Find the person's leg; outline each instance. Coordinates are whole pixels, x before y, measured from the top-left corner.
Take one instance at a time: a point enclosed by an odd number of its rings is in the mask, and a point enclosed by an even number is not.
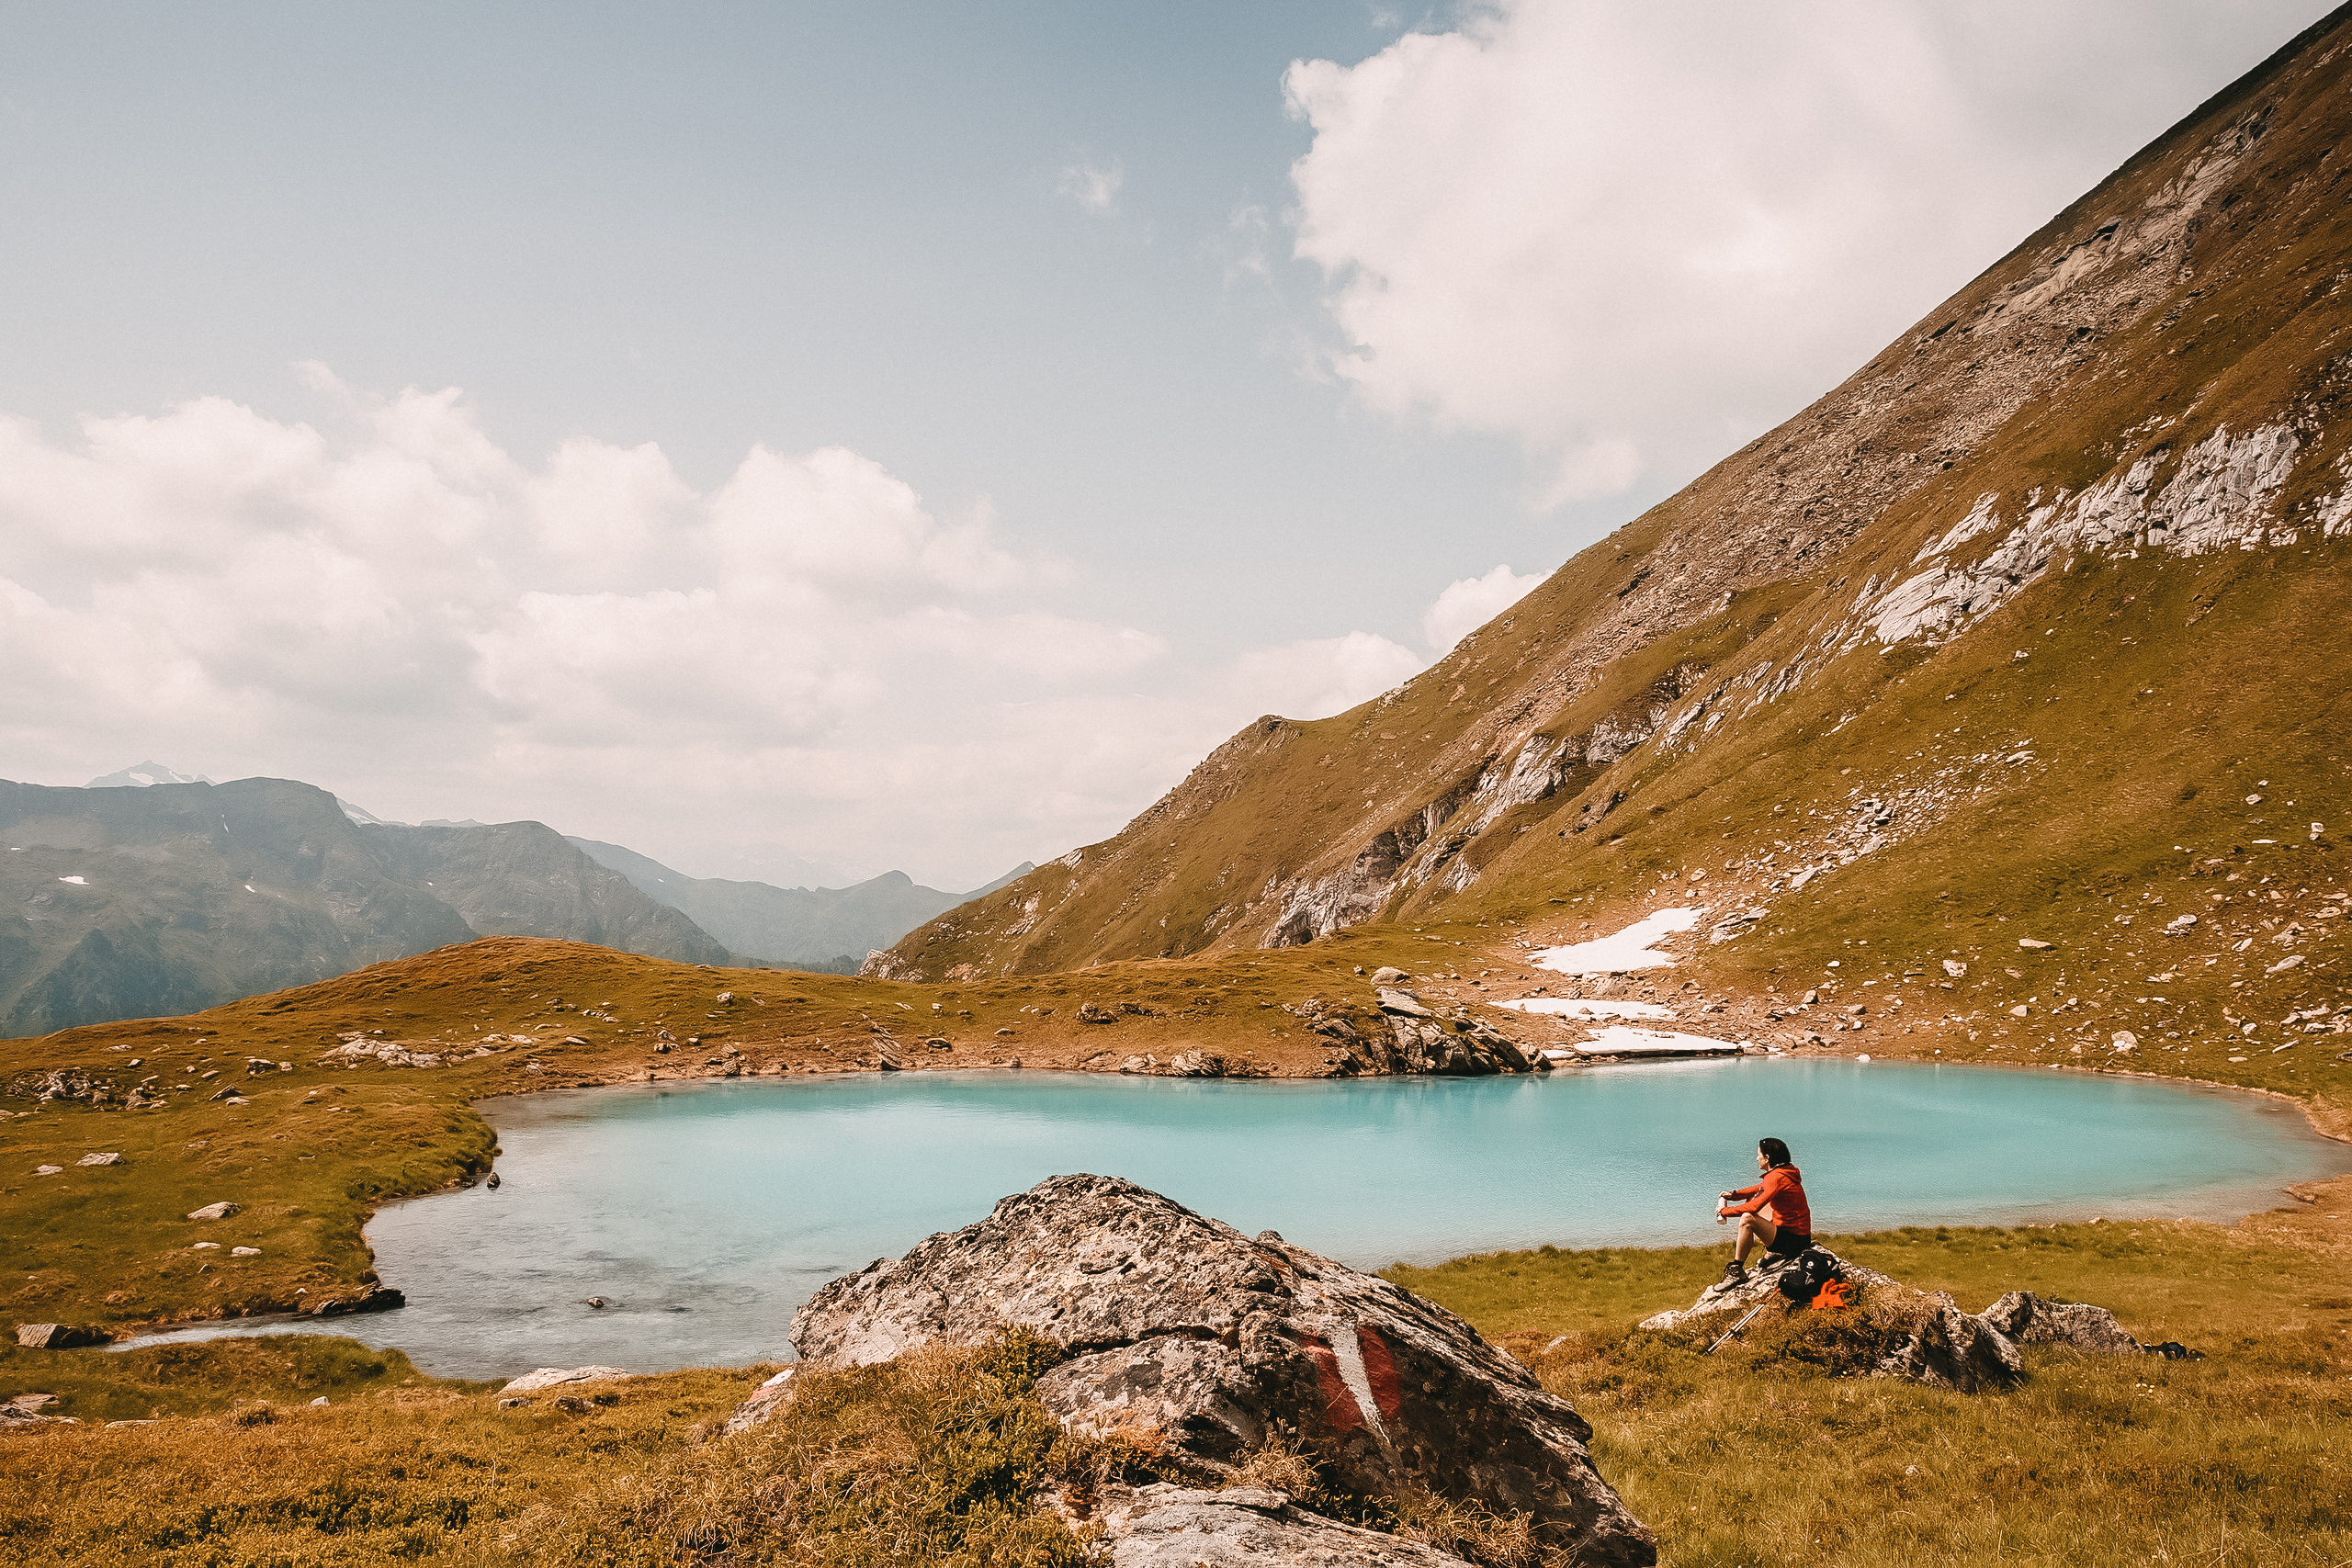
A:
[[[1769,1249],[1778,1231],[1777,1224],[1757,1213],[1743,1215],[1736,1244],[1735,1261],[1744,1266],[1752,1249],[1760,1248]]]

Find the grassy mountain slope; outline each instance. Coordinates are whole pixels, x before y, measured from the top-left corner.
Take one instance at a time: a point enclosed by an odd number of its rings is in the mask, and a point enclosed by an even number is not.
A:
[[[680,911],[652,900],[623,876],[597,863],[555,831],[536,821],[460,827],[356,826],[389,871],[428,888],[460,913],[476,934],[559,938],[694,963],[725,963],[728,950]]]
[[[830,965],[848,956],[850,970],[870,952],[894,942],[914,928],[970,898],[1001,886],[1034,869],[1030,864],[973,894],[946,893],[916,884],[905,873],[894,871],[843,888],[783,888],[761,882],[693,878],[623,846],[568,836],[568,841],[598,863],[621,874],[650,898],[682,911],[735,953],[793,967]]]
[[[139,789],[59,789],[0,782],[0,892],[10,913],[0,923],[0,1028],[28,1034],[112,1017],[189,1011],[242,995],[302,984],[367,964],[469,938],[466,919],[430,891],[388,873],[324,791],[289,781],[254,779],[224,784],[165,784]]]
[[[724,962],[726,951],[680,912],[660,906],[537,823],[444,829],[357,826],[328,793],[296,781],[252,779],[217,785],[195,783],[126,788],[62,789],[0,782],[0,1030],[32,1034],[111,1018],[187,1012],[239,997],[301,985],[387,959],[493,933],[569,937],[690,961]]]
[[[2182,874],[2308,884],[2346,825],[2345,610],[2352,511],[2347,478],[2352,162],[2352,32],[2340,10],[2176,127],[1813,406],[1591,548],[1427,672],[1379,699],[1326,721],[1258,720],[1126,829],[911,934],[869,969],[921,980],[1045,972],[1099,962],[1308,942],[1347,927],[1513,918],[1586,897],[1620,907],[1702,872],[1710,919],[1756,914],[1709,963],[1749,976],[1826,972],[1825,948],[1900,939],[1912,964],[2030,919],[2049,941],[2116,937],[2117,893],[2212,903]],[[2171,962],[2153,949],[2115,947],[2106,976]]]

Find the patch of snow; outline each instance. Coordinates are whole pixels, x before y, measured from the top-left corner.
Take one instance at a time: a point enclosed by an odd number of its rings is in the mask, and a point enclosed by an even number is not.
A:
[[[80,886],[86,886],[85,878],[81,875],[64,875],[58,878],[60,882]]]
[[[1655,1003],[1540,998],[1532,998],[1501,1002],[1501,1007],[1528,1013],[1552,1015],[1566,1018],[1637,1018],[1660,1019],[1673,1016],[1670,1009]]]
[[[1619,972],[1671,965],[1678,961],[1672,954],[1652,949],[1650,944],[1668,935],[1693,929],[1704,910],[1698,908],[1672,908],[1657,910],[1641,921],[1610,936],[1575,944],[1538,950],[1530,959],[1535,965],[1560,973],[1587,974]]]
[[[211,784],[216,782],[206,776],[183,774],[165,765],[149,760],[90,781],[85,788],[127,787],[147,787],[159,784]]]
[[[1577,1047],[1582,1055],[1659,1056],[1741,1054],[1745,1048],[1737,1043],[1675,1032],[1638,1029],[1619,1024],[1600,1031],[1591,1039]]]
[[[254,886],[250,884],[243,885],[246,891],[253,893],[257,891]]]

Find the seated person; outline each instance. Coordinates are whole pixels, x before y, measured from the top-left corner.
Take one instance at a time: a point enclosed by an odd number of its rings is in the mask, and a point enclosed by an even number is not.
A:
[[[1812,1245],[1810,1211],[1798,1169],[1793,1164],[1787,1145],[1776,1136],[1759,1139],[1757,1161],[1764,1179],[1753,1187],[1720,1193],[1719,1218],[1741,1215],[1734,1257],[1725,1269],[1725,1280],[1744,1279],[1746,1259],[1759,1243],[1766,1256],[1794,1258]]]

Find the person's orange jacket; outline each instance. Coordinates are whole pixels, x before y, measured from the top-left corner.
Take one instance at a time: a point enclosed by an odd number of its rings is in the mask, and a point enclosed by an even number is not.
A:
[[[1798,1168],[1791,1165],[1771,1168],[1757,1185],[1732,1192],[1731,1197],[1747,1201],[1725,1206],[1718,1212],[1729,1216],[1770,1210],[1768,1216],[1779,1224],[1808,1237],[1811,1233],[1810,1212]]]

